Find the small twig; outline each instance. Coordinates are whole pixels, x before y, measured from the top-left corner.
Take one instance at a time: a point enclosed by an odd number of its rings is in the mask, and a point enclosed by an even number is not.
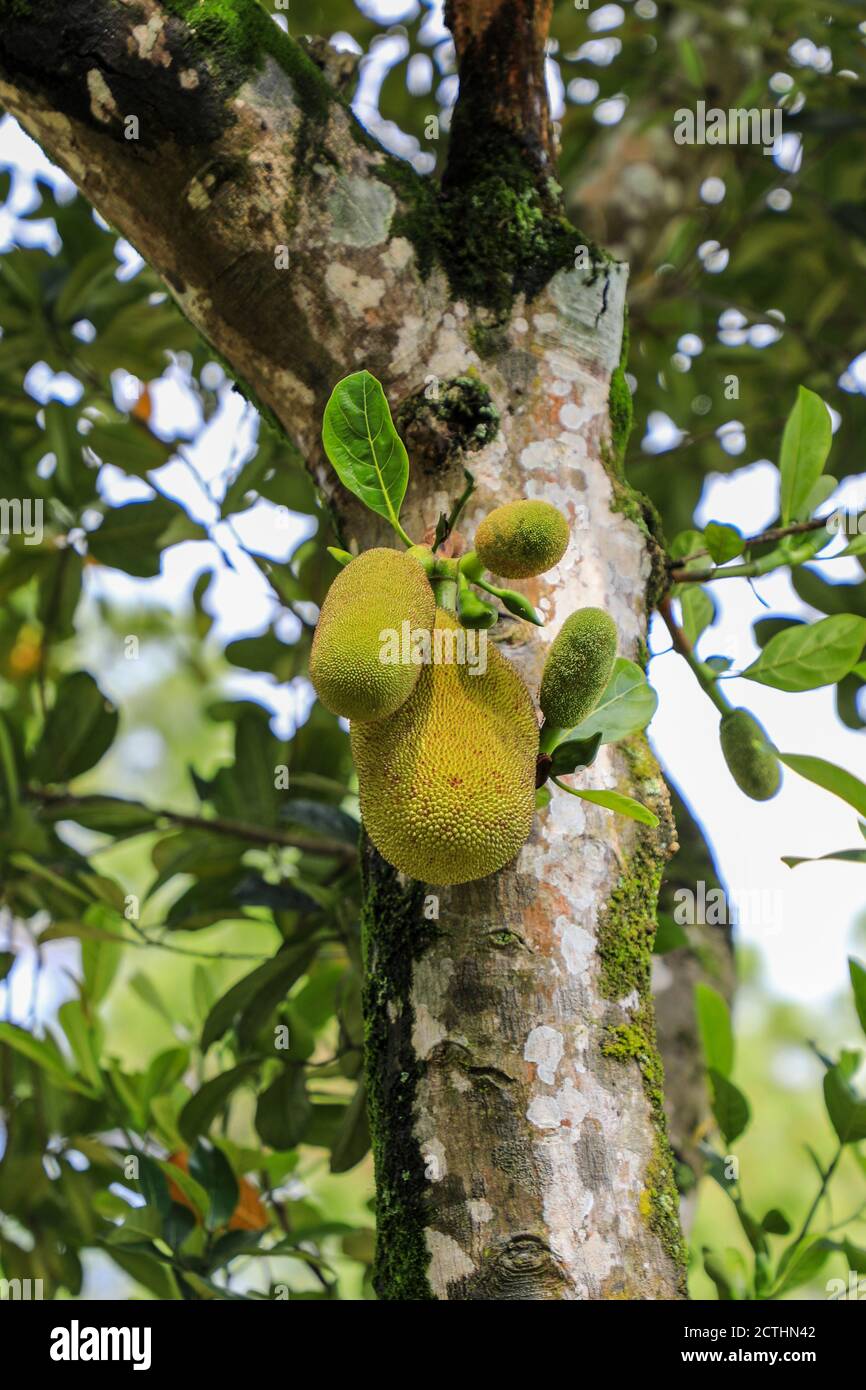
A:
[[[672,601],[668,595],[659,603],[658,608],[671,636],[673,647],[686,661],[701,687],[723,716],[732,708],[718,687],[716,680],[705,665],[696,655],[692,645],[684,631],[677,623],[673,614]]]
[[[774,542],[789,536],[807,533],[826,525],[828,517],[810,519],[806,522],[793,523],[784,527],[771,528],[763,532],[747,538],[743,541],[743,549],[746,550],[758,544]],[[680,561],[680,565],[685,565],[694,560],[710,553],[705,547],[686,556]]]
[[[299,835],[273,828],[261,827],[223,818],[207,818],[164,809],[152,809],[153,816],[183,828],[196,829],[265,846],[275,845],[298,849],[305,853],[327,857],[335,857],[348,861],[356,859],[357,851],[353,845],[320,837]],[[31,786],[26,789],[26,795],[46,805],[58,808],[68,807],[72,810],[87,804],[88,798],[82,798],[63,793],[55,793]]]

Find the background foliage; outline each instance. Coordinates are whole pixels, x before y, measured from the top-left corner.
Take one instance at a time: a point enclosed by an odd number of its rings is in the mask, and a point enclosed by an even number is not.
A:
[[[60,198],[43,179],[33,206],[23,211],[8,173],[0,175],[0,197],[16,210],[0,265],[0,497],[43,499],[46,531],[40,544],[9,536],[0,555],[0,913],[2,1156],[0,1160],[0,1274],[44,1279],[51,1297],[124,1289],[159,1297],[368,1297],[373,1220],[362,1089],[356,804],[347,736],[302,682],[315,612],[335,572],[328,523],[293,449],[258,424],[154,278],[79,197]],[[550,76],[560,130],[565,198],[576,227],[631,262],[631,376],[636,420],[625,467],[658,508],[667,537],[689,533],[706,478],[757,457],[777,458],[782,427],[801,384],[820,394],[838,416],[830,466],[837,480],[860,472],[866,393],[860,306],[865,296],[863,29],[851,4],[749,3],[728,7],[638,4],[555,8]],[[803,1044],[810,1024],[780,1005],[768,1013],[746,959],[739,1011],[749,1044],[735,1074],[756,1115],[740,1141],[724,1018],[705,1029],[721,1132],[702,1136],[721,1154],[734,1143],[753,1177],[748,1195],[705,1177],[691,1273],[696,1294],[742,1297],[766,1292],[767,1249],[776,1272],[821,1183],[801,1145],[821,1128],[817,1167],[827,1173],[840,1109],[820,1099],[827,1072],[848,1088],[856,1068],[829,1019],[819,1020],[823,1061]],[[441,170],[456,83],[451,42],[431,4],[294,0],[288,19],[293,34],[322,33],[363,54],[353,79],[359,114],[379,136],[425,171]],[[835,1208],[821,1202],[811,1229],[826,1240],[781,1296],[800,1296],[862,1260],[863,1138],[856,1119],[834,1179]],[[750,147],[677,147],[672,138],[673,112],[702,98],[719,107],[784,104],[785,141],[773,159]],[[832,585],[832,561],[797,568],[794,588],[816,614],[866,614],[866,583]],[[227,573],[258,584],[258,633],[226,641],[221,611]],[[837,685],[840,718],[862,730],[864,670],[853,666]],[[197,577],[188,598],[168,603],[149,587],[181,557]],[[787,1094],[773,1071],[773,1058],[797,1050],[809,1088]],[[758,635],[763,644],[791,619],[769,612]],[[772,1168],[747,1159],[770,1145],[787,1159]],[[208,467],[205,450],[228,439],[221,467]],[[713,879],[697,832],[699,863],[688,874]],[[270,718],[278,686],[289,693],[277,722]],[[440,139],[426,138],[430,114],[440,118]],[[673,935],[661,947],[701,950]]]

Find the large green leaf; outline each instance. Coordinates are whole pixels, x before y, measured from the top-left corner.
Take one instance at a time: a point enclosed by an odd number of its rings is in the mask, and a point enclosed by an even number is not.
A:
[[[64,783],[80,775],[95,765],[108,750],[114,739],[118,723],[118,714],[108,703],[91,675],[83,670],[64,676],[59,683],[54,703],[48,716],[34,759],[34,773],[38,780],[49,783]]]
[[[385,518],[399,531],[399,514],[408,484],[409,464],[407,451],[394,426],[387,400],[381,385],[368,371],[362,371],[345,378],[335,387],[325,411],[322,436],[326,453],[345,487],[364,502],[367,507]]]
[[[852,614],[842,614],[822,619],[814,624],[791,626],[771,638],[755,662],[742,673],[745,678],[785,691],[802,692],[839,681],[855,666],[866,642],[866,619]]]
[[[602,743],[614,742],[646,727],[652,718],[658,703],[658,696],[649,684],[644,673],[635,662],[620,656],[615,662],[611,678],[595,709],[582,723],[569,733],[572,740],[588,740],[601,731]]]
[[[580,799],[600,806],[654,828],[659,824],[658,817],[648,808],[633,798],[614,791],[602,790],[585,790],[568,787],[557,778],[553,778],[559,788]]]
[[[822,399],[813,392],[800,386],[796,403],[787,420],[783,434],[780,458],[781,486],[781,516],[783,525],[808,518],[807,505],[816,483],[822,472],[832,444],[832,428],[829,413]]]

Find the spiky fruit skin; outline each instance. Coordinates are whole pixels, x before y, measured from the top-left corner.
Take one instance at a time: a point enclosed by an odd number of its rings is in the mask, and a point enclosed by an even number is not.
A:
[[[475,551],[485,566],[492,574],[507,578],[528,578],[544,573],[558,563],[568,546],[569,528],[565,517],[551,504],[538,500],[519,500],[496,508],[480,523],[475,538]]]
[[[415,691],[392,718],[351,725],[352,750],[358,774],[362,817],[367,833],[382,856],[397,869],[415,879],[435,885],[455,884],[482,878],[502,868],[516,855],[530,832],[534,808],[538,726],[530,694],[517,672],[488,640],[486,672],[473,675],[466,664],[425,664]],[[452,614],[437,609],[436,628],[443,631],[460,629]]]
[[[393,713],[410,697],[421,674],[419,665],[383,662],[383,631],[402,632],[402,625],[407,619],[411,630],[431,630],[435,619],[435,598],[422,566],[402,553],[384,548],[369,550],[351,561],[335,579],[324,601],[312,645],[309,667],[310,678],[322,703],[333,713],[354,720],[374,720]]]
[[[720,739],[722,751],[729,770],[740,790],[754,801],[765,801],[775,796],[781,786],[781,767],[766,733],[757,719],[746,710],[736,709],[723,716],[720,725]]]
[[[597,608],[584,608],[570,615],[552,644],[544,669],[540,692],[539,702],[547,724],[570,730],[580,724],[595,708],[610,678],[616,656],[617,632],[614,622],[605,611]]]

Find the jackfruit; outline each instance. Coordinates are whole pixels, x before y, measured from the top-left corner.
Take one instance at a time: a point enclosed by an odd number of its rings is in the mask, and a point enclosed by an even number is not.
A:
[[[569,539],[569,528],[565,517],[551,504],[538,500],[519,500],[497,507],[480,523],[475,538],[475,550],[486,568],[492,573],[506,578],[528,578],[544,573],[559,562],[566,550]]]
[[[362,819],[372,842],[387,861],[408,876],[437,886],[480,879],[502,868],[515,856],[530,832],[534,807],[536,766],[539,732],[531,697],[519,674],[487,638],[483,638],[487,666],[441,662],[425,665],[416,689],[392,718],[351,724],[352,751],[359,780]],[[441,609],[436,614],[435,642],[441,641],[443,657],[461,629],[453,615]]]
[[[743,793],[757,801],[769,800],[778,793],[781,783],[781,768],[765,730],[750,712],[744,709],[735,709],[724,715],[720,724],[720,739],[723,755],[734,780]]]
[[[420,676],[421,666],[410,661],[394,659],[395,650],[403,635],[403,625],[408,621],[410,634],[419,630],[432,631],[435,615],[435,597],[422,567],[414,560],[391,549],[379,548],[362,553],[339,573],[325,597],[312,645],[309,667],[310,678],[322,703],[333,713],[354,720],[377,719],[393,713],[409,698]],[[398,634],[389,644],[384,634]]]
[[[549,651],[543,673],[539,701],[546,723],[556,728],[571,729],[580,724],[595,708],[610,678],[616,656],[617,640],[616,627],[609,615],[601,609],[588,607],[577,611],[567,618]]]

